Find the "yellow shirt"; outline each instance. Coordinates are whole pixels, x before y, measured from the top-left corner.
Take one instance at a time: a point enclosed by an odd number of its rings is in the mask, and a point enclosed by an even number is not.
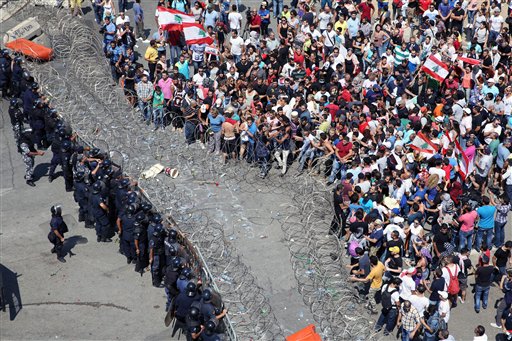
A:
[[[345,21],[342,23],[341,23],[338,21],[337,21],[334,26],[334,30],[337,31],[339,27],[340,28],[342,29],[342,34],[346,34],[345,33],[348,27],[348,23]]]
[[[385,266],[382,262],[378,261],[378,264],[372,268],[370,272],[367,276],[366,279],[370,279],[372,280],[371,284],[371,288],[376,289],[377,289],[381,288],[382,284],[382,278],[385,270]]]
[[[330,128],[330,123],[327,121],[322,122],[318,127],[318,130],[320,130],[325,133],[329,133],[328,132]]]
[[[151,61],[149,62],[156,63],[158,60],[158,53],[157,49],[153,48],[154,47],[149,46],[146,51],[145,54],[145,59]]]

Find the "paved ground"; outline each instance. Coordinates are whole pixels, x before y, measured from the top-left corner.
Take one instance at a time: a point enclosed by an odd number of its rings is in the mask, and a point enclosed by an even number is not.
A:
[[[165,300],[163,290],[152,288],[150,275],[146,274],[142,277],[133,271],[133,266],[126,265],[125,258],[117,252],[118,244],[98,244],[93,230],[86,229],[76,221],[77,209],[71,194],[65,192],[62,177],[49,184],[45,174],[50,157],[46,155],[37,159],[36,176],[40,178],[35,189],[26,185],[23,178],[24,166],[16,149],[5,104],[1,101],[0,106],[0,213],[0,255],[1,271],[8,294],[13,294],[12,303],[22,307],[12,321],[10,311],[0,314],[0,340],[42,340],[56,339],[73,340],[81,339],[98,340],[114,339],[127,340],[170,340],[170,334],[163,324]],[[56,203],[61,203],[70,231],[66,236],[65,248],[73,250],[74,256],[66,256],[67,263],[61,264],[50,252],[51,245],[46,238],[50,216],[49,208]]]

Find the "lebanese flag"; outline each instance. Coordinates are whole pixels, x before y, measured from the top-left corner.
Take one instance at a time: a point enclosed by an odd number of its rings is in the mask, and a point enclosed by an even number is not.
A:
[[[157,9],[158,17],[158,21],[160,28],[168,31],[173,30],[180,30],[182,29],[181,25],[184,23],[195,23],[194,15],[192,16],[180,11],[159,6]]]
[[[421,69],[423,71],[428,75],[437,81],[442,82],[449,74],[448,66],[441,61],[433,55],[430,55],[426,60]]]
[[[203,25],[196,23],[183,23],[183,30],[186,42],[188,45],[195,44],[204,44],[211,45],[214,41],[206,32]]]
[[[421,132],[418,132],[416,136],[409,146],[412,149],[417,151],[421,153],[421,156],[427,159],[430,159],[433,155],[437,153],[438,147],[435,143],[434,143],[425,135],[420,131]]]
[[[472,172],[473,172],[475,168],[474,163],[474,158],[470,161],[467,155],[466,155],[459,142],[456,138],[454,142],[456,147],[455,152],[457,156],[457,160],[459,168],[459,173],[461,176],[464,181]]]
[[[472,58],[464,57],[457,57],[458,60],[464,63],[466,63],[472,65],[478,65],[482,62],[480,60]]]

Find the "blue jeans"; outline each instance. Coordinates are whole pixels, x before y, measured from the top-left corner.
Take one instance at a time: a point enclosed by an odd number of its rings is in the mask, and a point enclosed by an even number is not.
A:
[[[341,172],[341,178],[343,179],[346,174],[346,166],[343,164],[336,158],[337,159],[333,160],[332,169],[331,173],[329,177],[328,181],[332,183],[336,180],[337,176],[338,173]]]
[[[99,24],[100,24],[103,18],[103,6],[101,6],[95,5],[93,2],[93,9],[95,17],[96,22]]]
[[[241,55],[237,55],[233,54],[233,59],[235,64],[241,61]]]
[[[512,202],[512,185],[506,185],[505,187],[505,191],[510,202],[511,200]]]
[[[128,0],[118,0],[118,13],[120,12],[124,12],[126,11],[127,1]]]
[[[489,33],[488,38],[488,42],[492,42],[496,41],[497,36],[498,38],[499,32],[497,31],[490,30]]]
[[[283,10],[283,0],[274,0],[273,2],[273,6],[274,18],[278,18]]]
[[[157,108],[153,109],[153,122],[155,125],[155,127],[158,127],[163,126],[163,108]]]
[[[484,236],[485,234],[485,241],[486,245],[490,248],[492,246],[493,230],[492,228],[486,228],[488,229],[482,228],[480,227],[477,232],[476,236],[475,245],[476,250],[479,251],[481,247]]]
[[[328,8],[332,8],[332,1],[330,0],[321,0],[321,9],[325,8],[326,5],[330,7]]]
[[[193,123],[189,121],[186,121],[185,124],[184,128],[184,132],[187,144],[189,144],[189,145],[195,142],[195,133],[196,125]]]
[[[402,335],[401,340],[404,341],[409,341],[413,339],[410,336],[410,335],[412,332],[413,331],[408,331],[402,328]]]
[[[175,64],[175,63],[179,61],[179,57],[181,54],[181,48],[180,46],[176,46],[170,45],[170,49],[169,47],[170,53],[170,63],[173,68]]]
[[[468,250],[471,250],[472,246],[472,242],[473,230],[467,232],[459,231],[459,250],[458,248],[459,252],[462,248],[467,247]]]
[[[145,121],[147,121],[151,119],[151,106],[149,102],[144,102],[141,100],[140,99],[138,103],[140,111],[143,115]]]
[[[397,309],[390,309],[385,315],[382,311],[375,326],[375,330],[379,330],[385,325],[386,325],[384,333],[385,335],[391,333],[393,330],[395,326],[398,313]]]
[[[255,161],[255,153],[254,142],[249,141],[249,142],[247,145],[247,154],[246,159],[248,163],[251,163]]]
[[[504,231],[506,223],[500,223],[495,221],[494,230],[494,246],[495,244],[496,248],[501,247],[504,243],[504,237],[505,232]]]
[[[476,311],[480,311],[480,305],[482,301],[482,306],[485,310],[486,309],[488,305],[488,299],[490,288],[490,286],[483,287],[479,285],[475,285],[474,306],[474,307]]]

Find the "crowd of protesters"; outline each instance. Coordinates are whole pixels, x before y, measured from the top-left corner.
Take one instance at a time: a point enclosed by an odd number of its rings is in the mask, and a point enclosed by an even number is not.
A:
[[[115,85],[123,86],[128,102],[142,112],[140,117],[157,129],[169,127],[184,134],[187,145],[208,146],[208,153],[223,155],[222,162],[246,162],[260,169],[259,177],[266,178],[275,167],[279,176],[314,176],[334,188],[335,215],[329,232],[346,242],[353,282],[358,282],[358,293],[371,313],[379,314],[376,328],[389,335],[397,326],[403,340],[449,340],[450,311],[459,304],[473,304],[474,316],[490,306],[489,291],[494,281],[503,292],[492,327],[501,328],[500,338],[509,339],[512,332],[512,241],[506,241],[505,234],[512,197],[512,90],[510,74],[511,51],[510,40],[511,19],[502,3],[477,0],[454,1],[408,0],[378,1],[323,1],[262,2],[259,8],[247,9],[245,19],[236,5],[226,1],[191,4],[184,0],[156,1],[155,6],[172,8],[192,15],[215,41],[213,45],[200,44],[186,45],[182,32],[159,30],[148,36],[144,30],[144,14],[138,0],[134,2],[133,21],[123,12],[116,14],[110,2],[95,3],[95,11],[104,39],[106,55],[110,62]],[[437,67],[426,72],[424,65],[432,56],[447,73],[441,77]],[[140,61],[135,52],[138,40],[149,45]],[[484,325],[475,328],[475,340],[487,340]],[[478,254],[478,262],[471,262],[471,253]]]

